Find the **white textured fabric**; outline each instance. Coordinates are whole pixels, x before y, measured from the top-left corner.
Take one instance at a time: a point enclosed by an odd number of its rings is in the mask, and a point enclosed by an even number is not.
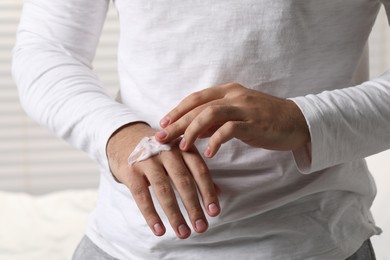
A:
[[[91,218],[87,234],[97,245],[114,257],[121,259],[204,259],[286,259],[344,259],[358,249],[363,241],[381,231],[374,225],[369,209],[376,193],[375,186],[362,157],[390,148],[390,71],[380,77],[356,86],[353,77],[380,5],[379,0],[306,1],[286,0],[245,1],[219,0],[205,2],[184,0],[116,0],[121,30],[118,55],[118,67],[121,85],[118,103],[108,97],[90,67],[107,8],[107,0],[67,0],[26,0],[14,54],[14,76],[19,89],[21,102],[31,116],[77,147],[86,151],[100,164],[102,175],[97,206]],[[236,140],[226,143],[213,159],[205,159],[214,180],[221,188],[222,215],[209,219],[210,229],[202,235],[194,234],[187,240],[179,240],[170,228],[164,237],[154,237],[145,222],[126,187],[114,180],[109,170],[105,150],[108,138],[119,127],[129,122],[143,121],[157,129],[160,118],[186,96],[195,91],[228,82],[238,82],[247,87],[281,97],[291,98],[302,109],[311,130],[311,159],[304,151],[278,152],[250,147]],[[206,140],[195,143],[201,152],[206,148]],[[155,203],[163,221],[168,224],[163,212]],[[383,1],[389,11],[390,1]]]
[[[167,144],[162,144],[155,140],[154,136],[150,136],[152,137],[146,137],[142,138],[138,145],[134,148],[133,152],[130,155],[128,159],[128,163],[129,165],[133,165],[134,163],[142,161],[147,159],[158,154],[163,151],[167,151],[171,150],[171,145]]]
[[[74,251],[83,236],[89,213],[95,207],[97,195],[97,190],[67,190],[39,196],[34,196],[24,193],[16,193],[0,191],[0,203],[1,207],[0,222],[0,259],[9,260],[14,260],[71,259]]]

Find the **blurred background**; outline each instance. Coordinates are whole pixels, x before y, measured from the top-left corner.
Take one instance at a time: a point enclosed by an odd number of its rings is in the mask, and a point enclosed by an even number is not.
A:
[[[83,233],[86,220],[95,203],[99,175],[96,165],[84,153],[73,148],[31,120],[20,107],[16,88],[11,77],[11,51],[13,46],[22,4],[22,0],[0,0],[0,7],[0,260],[69,259]],[[372,209],[376,222],[383,230],[383,234],[372,239],[378,260],[390,260],[390,207],[388,202],[390,198],[390,150],[377,154],[366,159],[377,183],[378,195]],[[118,33],[117,15],[111,6],[94,63],[94,68],[110,94],[114,96],[118,88],[116,65],[116,52]],[[370,77],[378,76],[390,67],[390,32],[385,12],[382,8],[369,41],[370,57]]]

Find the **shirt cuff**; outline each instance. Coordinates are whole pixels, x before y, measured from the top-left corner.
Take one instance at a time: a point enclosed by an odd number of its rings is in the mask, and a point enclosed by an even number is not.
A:
[[[304,116],[309,129],[311,140],[308,144],[303,147],[296,149],[292,150],[293,158],[294,156],[295,163],[299,171],[304,174],[309,174],[326,168],[326,164],[325,160],[320,160],[321,156],[321,150],[318,148],[321,147],[320,140],[322,140],[322,130],[320,122],[321,122],[320,116],[314,111],[308,101],[305,97],[297,97],[295,98],[289,98],[289,100],[293,101],[299,108]]]

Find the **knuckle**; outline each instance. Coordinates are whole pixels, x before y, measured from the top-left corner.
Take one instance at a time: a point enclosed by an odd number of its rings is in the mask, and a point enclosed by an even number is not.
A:
[[[145,202],[149,199],[148,198],[146,191],[144,187],[140,185],[130,185],[130,190],[134,198],[135,199],[140,202]]]
[[[157,174],[156,174],[152,177],[150,179],[154,187],[155,185],[156,187],[166,185],[168,181],[165,175],[162,174],[164,173],[159,173]]]
[[[187,170],[186,169],[182,167],[179,167],[169,172],[169,175],[174,183],[182,184],[186,186],[190,184],[192,181],[191,177],[187,174],[186,175]]]
[[[210,117],[214,117],[218,116],[220,109],[218,106],[208,106],[205,110],[205,114]]]
[[[125,174],[122,174],[122,178],[128,182],[131,183],[135,183],[135,182],[140,175],[137,171],[137,170],[133,169],[137,166],[135,165],[131,167],[130,166],[130,170],[123,173]]]
[[[203,163],[199,163],[197,166],[196,171],[195,169],[192,173],[194,177],[197,182],[200,181],[209,180],[210,176],[208,167],[204,164]]]
[[[232,88],[235,84],[234,82],[230,82],[221,86],[223,88],[228,89]]]
[[[131,182],[128,185],[128,187],[132,193],[136,195],[136,194],[140,194],[143,190],[143,187],[137,183]]]
[[[236,87],[240,86],[240,84],[236,82],[231,82],[230,85],[231,88],[238,88]]]
[[[229,123],[231,129],[233,130],[239,128],[240,124],[240,122],[238,121],[230,121],[230,125]]]
[[[124,171],[120,171],[116,172],[112,172],[112,175],[117,182],[122,183],[128,186],[129,186],[130,180],[130,176]]]
[[[192,123],[191,128],[188,128],[187,132],[189,133],[194,131],[194,129],[202,129],[204,126],[204,122],[205,120],[201,117],[199,117],[192,121]]]
[[[199,177],[204,177],[209,176],[209,170],[207,166],[204,164],[202,163],[198,165],[196,173]]]
[[[238,98],[242,95],[245,94],[246,90],[241,84],[233,82],[234,83],[229,83],[223,86],[224,87],[225,97],[232,98]]]
[[[252,95],[250,95],[246,93],[242,95],[240,95],[240,99],[241,103],[246,104],[253,104],[257,102],[256,97]]]
[[[178,127],[179,122],[176,122],[166,127],[165,129],[168,133],[172,134],[178,131],[179,125]]]
[[[179,120],[172,124],[167,127],[166,130],[168,132],[171,134],[174,134],[183,131],[186,127],[187,126],[191,123],[192,119],[187,115],[184,116],[179,119]]]
[[[215,145],[216,143],[220,143],[223,139],[223,137],[225,132],[222,128],[221,130],[217,131],[210,137],[209,144],[211,145]]]
[[[148,222],[154,223],[158,220],[158,216],[156,212],[155,211],[154,207],[149,205],[143,206],[142,213],[144,217],[147,221]]]
[[[203,93],[200,91],[199,91],[192,93],[189,97],[189,99],[192,101],[190,102],[196,103],[200,102],[203,98]]]
[[[167,116],[169,116],[176,115],[180,113],[180,110],[176,107],[174,108],[173,108]],[[181,103],[180,101],[179,106]]]
[[[179,187],[185,190],[186,190],[193,187],[194,185],[193,180],[189,177],[183,177],[178,180]]]
[[[198,205],[192,204],[194,205],[191,205],[187,206],[186,211],[187,209],[188,214],[194,217],[195,218],[203,215],[203,212],[200,206]]]
[[[242,123],[240,124],[238,124],[237,127],[243,134],[247,134],[248,133],[250,129],[248,124]]]
[[[216,201],[217,199],[216,191],[214,189],[212,190],[207,190],[203,195],[205,200],[208,201]]]
[[[185,117],[184,115],[179,123],[181,123],[180,127],[181,125],[188,126],[192,121],[192,117],[189,115],[185,115]]]
[[[156,185],[156,187],[154,189],[157,196],[167,197],[168,196],[171,194],[171,188],[169,184],[165,183],[160,183],[162,184]]]
[[[234,132],[235,128],[236,130],[237,123],[232,121],[230,121],[225,124],[225,129],[227,133],[231,133]],[[221,132],[220,134],[222,134]]]
[[[241,84],[240,84],[236,82],[233,82],[226,84],[226,88],[230,90],[237,89],[241,88],[242,87]]]
[[[136,184],[134,183],[139,183],[139,178],[141,175],[136,166],[136,165],[131,166],[133,167],[128,167],[127,162],[126,165],[125,165],[120,169],[116,171],[112,171],[113,176],[122,183],[126,185],[129,189],[130,187],[130,186]]]

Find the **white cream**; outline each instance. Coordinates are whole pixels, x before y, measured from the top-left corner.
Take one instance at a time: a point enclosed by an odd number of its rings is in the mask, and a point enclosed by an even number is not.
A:
[[[133,165],[134,163],[142,161],[147,159],[153,156],[158,154],[163,151],[167,151],[171,150],[171,144],[162,144],[155,140],[154,136],[150,136],[152,137],[144,137],[135,148],[128,158],[128,163],[129,165]]]

